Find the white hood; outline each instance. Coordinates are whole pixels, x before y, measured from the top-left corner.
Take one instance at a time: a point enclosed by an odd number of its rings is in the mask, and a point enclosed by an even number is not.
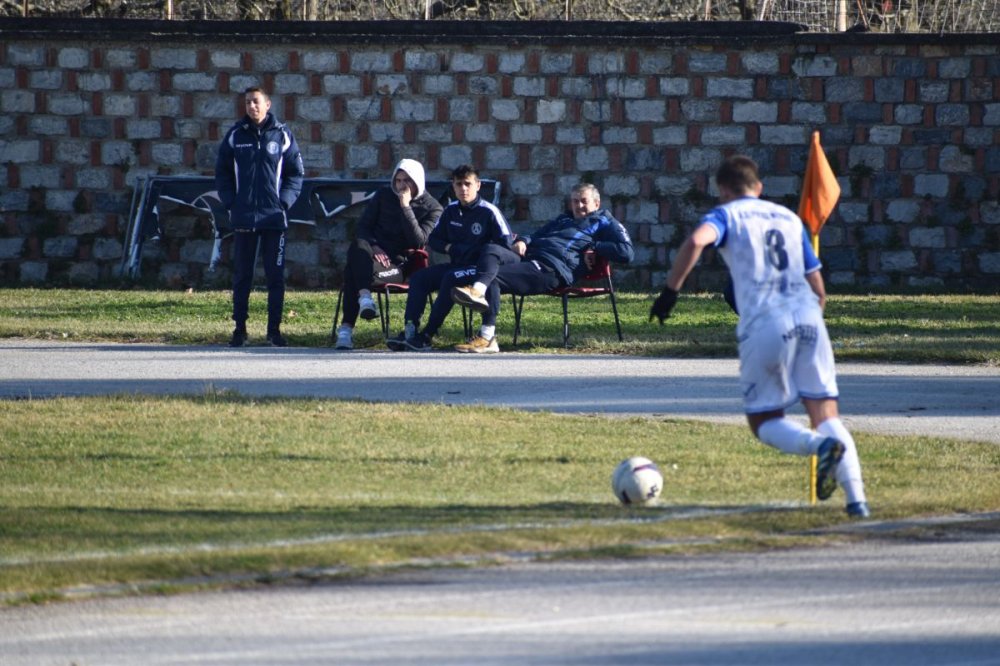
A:
[[[416,196],[422,195],[425,191],[425,175],[424,168],[420,162],[408,158],[404,158],[398,163],[393,171],[393,181],[397,172],[401,170],[405,172],[414,182],[417,186],[418,191]]]

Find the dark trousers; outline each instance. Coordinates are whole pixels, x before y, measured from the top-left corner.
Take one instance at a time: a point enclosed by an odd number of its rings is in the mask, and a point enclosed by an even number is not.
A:
[[[454,264],[437,264],[415,272],[410,278],[404,317],[406,322],[413,322],[418,328],[430,294],[438,290],[438,294],[432,304],[428,320],[421,331],[431,337],[436,334],[454,305],[450,293],[452,286],[472,284],[475,280],[476,270],[474,266],[462,266]]]
[[[545,293],[563,285],[562,280],[554,270],[545,265],[533,260],[525,259],[518,263],[503,265],[499,268],[496,278],[489,286],[487,297],[492,313],[492,321],[487,323],[487,317],[491,313],[484,314],[484,324],[494,324],[501,299],[501,291],[517,295],[528,295]]]
[[[472,282],[480,282],[487,285],[487,291],[486,298],[490,308],[483,314],[482,323],[487,326],[495,326],[500,307],[500,288],[496,282],[499,272],[510,266],[515,266],[521,264],[521,257],[515,252],[504,247],[492,244],[483,248],[476,266],[476,272]]]
[[[282,317],[285,290],[284,275],[284,264],[286,235],[285,230],[264,230],[260,231],[236,231],[233,236],[233,319],[238,327],[243,327],[248,318],[249,298],[252,287],[257,253],[259,246],[266,278],[268,319],[266,329],[270,332],[279,330]]]
[[[344,276],[343,323],[353,327],[357,320],[360,310],[358,296],[360,289],[369,289],[392,282],[403,282],[403,267],[392,262],[387,268],[374,260],[372,247],[368,241],[356,238],[348,249]]]

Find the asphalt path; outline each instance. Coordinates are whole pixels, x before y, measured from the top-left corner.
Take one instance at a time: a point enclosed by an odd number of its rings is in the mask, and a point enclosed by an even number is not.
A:
[[[984,666],[1000,662],[1000,536],[994,531],[960,530],[936,543],[877,538],[818,549],[577,563],[517,563],[485,569],[432,569],[402,572],[364,580],[190,595],[109,599],[0,610],[0,662],[8,666],[314,665],[457,666],[594,665],[831,665]]]
[[[0,399],[128,393],[175,394],[227,389],[254,396],[344,398],[397,402],[431,402],[451,404],[479,404],[558,412],[686,418],[743,423],[736,359],[684,359],[503,353],[496,355],[467,355],[447,352],[397,353],[386,351],[338,352],[328,348],[245,348],[104,344],[69,344],[33,341],[0,341]],[[838,365],[842,415],[849,428],[862,432],[939,436],[1000,443],[1000,368],[980,366],[936,366],[875,363],[843,363]]]
[[[806,664],[1000,666],[1000,513],[983,516],[955,516],[893,524],[871,521],[842,526],[843,538],[822,548],[594,562],[536,562],[514,556],[509,564],[478,569],[420,568],[349,581],[320,577],[321,582],[199,594],[85,599],[79,602],[0,609],[0,665],[253,664],[466,665]],[[564,412],[741,422],[735,361],[506,354],[486,357],[441,353],[338,352],[328,349],[228,348],[0,341],[0,400],[117,393],[169,394],[227,390],[256,395],[493,405]],[[854,431],[930,435],[1000,443],[1000,372],[997,368],[846,364],[838,365],[844,418]]]

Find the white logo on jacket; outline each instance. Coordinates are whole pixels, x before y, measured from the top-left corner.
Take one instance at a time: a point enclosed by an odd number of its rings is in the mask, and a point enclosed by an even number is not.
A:
[[[471,231],[473,235],[478,236],[482,234],[483,230],[482,225],[476,221],[471,227]]]
[[[267,152],[272,155],[276,155],[279,151],[279,147],[278,143],[274,141],[269,141],[266,147]]]

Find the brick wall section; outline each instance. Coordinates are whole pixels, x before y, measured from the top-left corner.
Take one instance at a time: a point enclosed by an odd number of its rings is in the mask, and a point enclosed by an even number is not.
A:
[[[432,177],[444,177],[457,164],[474,161],[486,176],[503,181],[503,208],[517,229],[529,229],[562,211],[564,193],[580,178],[592,179],[638,243],[635,264],[620,273],[633,287],[659,286],[680,238],[712,203],[709,177],[723,156],[744,151],[758,160],[765,175],[765,195],[796,207],[810,133],[817,129],[843,189],[841,203],[821,235],[821,255],[830,284],[996,289],[1000,278],[1000,43],[996,35],[899,38],[794,34],[762,39],[614,40],[496,43],[488,38],[449,45],[417,36],[382,47],[378,38],[343,44],[302,35],[264,46],[227,34],[192,44],[182,36],[152,40],[89,40],[60,33],[22,37],[7,24],[0,35],[0,283],[97,283],[116,281],[133,185],[147,174],[211,174],[219,139],[242,112],[242,89],[259,84],[273,92],[273,109],[296,133],[309,175],[382,179],[402,156],[421,160]],[[228,281],[225,265],[214,275],[204,274],[211,246],[205,221],[176,219],[165,242],[147,249],[145,276],[167,286]],[[342,246],[308,229],[295,229],[288,249],[291,284],[325,288],[338,282]],[[695,275],[695,286],[717,288],[723,277],[717,263]]]

